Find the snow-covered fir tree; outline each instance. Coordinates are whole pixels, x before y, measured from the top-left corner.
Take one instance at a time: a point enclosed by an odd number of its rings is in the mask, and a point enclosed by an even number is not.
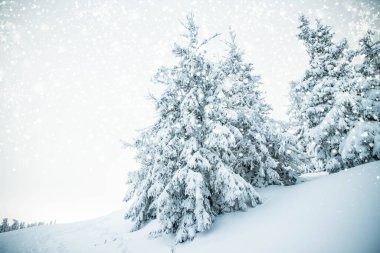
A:
[[[355,55],[356,60],[360,62],[353,64],[352,70],[354,74],[351,79],[353,87],[353,95],[355,95],[356,102],[358,106],[358,117],[355,118],[354,124],[341,148],[342,157],[345,164],[350,167],[371,161],[380,159],[380,41],[374,41],[374,33],[370,31],[360,40],[360,46]]]
[[[304,44],[307,50],[309,57],[309,67],[300,81],[292,82],[291,86],[290,97],[291,101],[290,114],[291,119],[296,127],[299,140],[309,155],[313,156],[312,161],[313,166],[318,170],[326,170],[330,172],[334,172],[340,170],[343,166],[343,164],[339,148],[353,122],[351,118],[357,111],[349,83],[349,71],[348,62],[345,54],[347,47],[346,39],[339,43],[333,43],[333,36],[334,34],[329,26],[322,24],[320,20],[315,21],[317,26],[313,27],[305,16],[301,16],[298,37]]]
[[[365,121],[380,121],[380,94],[379,96],[380,88],[380,40],[374,41],[374,35],[375,35],[372,31],[368,31],[368,33],[360,41],[360,48],[357,55],[363,59],[362,63],[355,66],[356,71],[362,75],[357,83],[357,92],[360,96],[360,111],[362,116]]]
[[[267,141],[268,145],[268,149],[271,156],[277,163],[276,171],[280,175],[281,183],[285,185],[291,185],[297,182],[298,175],[302,172],[308,172],[309,166],[310,158],[307,154],[302,151],[303,149],[297,139],[296,135],[292,133],[290,125],[288,122],[277,121],[270,118],[265,125],[266,129],[266,133],[265,137]]]
[[[237,46],[234,32],[230,31],[230,39],[227,43],[229,48],[228,52],[228,56],[225,61],[221,63],[221,67],[225,76],[224,83],[217,92],[218,96],[226,106],[220,114],[224,116],[239,132],[239,137],[234,153],[237,158],[237,163],[235,166],[235,171],[254,186],[262,186],[272,184],[291,184],[295,182],[295,174],[291,172],[297,169],[295,165],[292,169],[287,165],[296,164],[296,155],[292,159],[290,153],[287,153],[287,145],[291,145],[289,136],[281,135],[280,131],[276,131],[275,124],[268,118],[268,113],[271,109],[269,105],[264,101],[262,94],[258,87],[260,84],[260,76],[252,74],[253,68],[253,64],[244,62],[242,58],[243,53]]]
[[[25,222],[20,222],[20,227],[18,228],[23,229],[26,227]]]
[[[20,224],[18,220],[17,219],[13,219],[13,222],[10,228],[12,231],[15,230],[21,229],[20,228]]]
[[[198,42],[198,28],[190,14],[184,25],[188,31],[185,37],[188,42],[185,46],[175,45],[173,53],[179,59],[178,64],[170,68],[162,67],[154,78],[156,82],[164,84],[166,88],[162,95],[157,101],[157,110],[159,114],[159,119],[153,126],[142,133],[134,145],[137,149],[137,158],[141,164],[141,169],[130,174],[129,178],[130,188],[124,200],[133,201],[125,217],[135,221],[135,229],[139,228],[146,222],[152,219],[157,218],[161,227],[157,233],[176,233],[176,242],[181,242],[193,239],[196,233],[210,228],[216,214],[238,210],[243,210],[250,206],[254,206],[262,202],[252,185],[234,172],[233,167],[237,159],[234,152],[238,141],[242,138],[242,134],[238,128],[234,126],[232,119],[225,114],[237,115],[238,113],[231,104],[226,104],[220,93],[223,83],[223,76],[218,65],[207,60],[200,48],[208,41]]]
[[[8,222],[8,218],[3,218],[2,222],[0,226],[0,233],[6,232],[10,231],[10,226]]]

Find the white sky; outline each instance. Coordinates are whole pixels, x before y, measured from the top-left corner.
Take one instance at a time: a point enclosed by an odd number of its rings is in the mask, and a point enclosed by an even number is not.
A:
[[[338,38],[346,35],[352,42],[371,21],[378,30],[380,21],[373,16],[380,11],[380,4],[377,0],[363,2],[351,0],[333,1],[314,0],[268,1],[257,0],[223,1],[124,1],[120,0],[104,1],[79,1],[67,0],[45,1],[19,0],[0,4],[0,217],[14,217],[28,221],[44,221],[71,222],[103,215],[126,206],[121,201],[126,189],[125,183],[128,170],[137,166],[130,151],[121,148],[120,139],[131,140],[136,134],[136,130],[150,125],[154,119],[153,105],[146,98],[148,92],[156,92],[159,88],[149,80],[157,68],[173,60],[170,51],[182,30],[178,21],[184,18],[187,12],[194,11],[203,36],[209,36],[216,32],[226,33],[230,25],[236,32],[239,45],[246,52],[245,59],[256,65],[256,73],[261,75],[267,100],[274,107],[273,118],[286,119],[287,94],[290,81],[301,77],[307,62],[306,52],[296,37],[299,13],[303,12],[312,18],[319,17],[334,27]],[[210,52],[218,58],[222,53],[223,35],[210,44]]]

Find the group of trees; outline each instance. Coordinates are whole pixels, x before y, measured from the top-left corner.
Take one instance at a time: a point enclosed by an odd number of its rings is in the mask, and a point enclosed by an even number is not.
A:
[[[305,152],[312,156],[311,165],[317,170],[326,170],[330,172],[336,172],[344,168],[361,164],[373,160],[380,160],[380,41],[374,41],[374,34],[370,31],[360,40],[358,49],[350,51],[346,39],[338,43],[333,41],[334,34],[329,26],[323,24],[318,19],[313,27],[305,16],[301,16],[298,36],[305,46],[310,59],[309,66],[301,80],[292,83],[290,96],[291,100],[290,118],[297,131],[298,140]]]
[[[27,228],[32,227],[45,225],[45,223],[44,222],[40,222],[30,223],[27,224],[16,219],[13,219],[13,223],[11,224],[9,224],[8,218],[3,218],[2,222],[0,225],[0,233]],[[49,224],[53,224],[52,220]],[[54,223],[55,225],[55,222]]]
[[[153,97],[159,118],[153,125],[143,131],[132,145],[137,151],[136,159],[141,163],[141,169],[130,173],[128,177],[129,188],[124,200],[132,202],[125,216],[134,222],[133,230],[140,229],[146,222],[157,218],[161,227],[151,234],[175,233],[177,243],[193,239],[196,233],[210,228],[216,216],[222,213],[246,209],[262,203],[262,199],[254,188],[273,184],[286,185],[295,184],[298,174],[312,164],[312,168],[325,169],[332,172],[340,169],[342,164],[357,164],[367,160],[379,158],[379,134],[373,134],[380,129],[374,125],[379,123],[379,108],[378,101],[379,75],[378,43],[372,42],[370,32],[362,41],[362,48],[356,52],[347,51],[347,42],[333,43],[331,28],[323,25],[318,20],[317,28],[312,28],[305,17],[301,17],[301,22],[299,38],[304,41],[311,59],[310,66],[302,80],[292,84],[291,114],[293,126],[298,131],[293,135],[289,124],[277,122],[268,117],[271,108],[265,101],[259,89],[260,77],[254,74],[252,64],[244,61],[242,52],[237,46],[234,33],[230,31],[226,56],[221,60],[213,61],[208,58],[204,47],[213,37],[200,41],[193,16],[189,15],[184,23],[186,44],[174,46],[173,53],[178,60],[177,64],[171,67],[161,67],[153,79],[157,83],[163,84],[166,88],[158,99]],[[340,147],[342,140],[364,143],[368,143],[368,154],[360,152],[365,158],[354,155],[361,150],[352,144],[352,149]],[[356,137],[349,137],[349,130],[366,130],[367,135],[359,134],[360,140]],[[364,54],[364,61],[354,65],[354,59]]]
[[[17,221],[19,220],[13,219],[13,223],[11,226],[8,222],[8,218],[3,218],[3,220],[1,224],[0,225],[0,233],[16,230],[25,228],[25,224],[26,223],[22,222]]]

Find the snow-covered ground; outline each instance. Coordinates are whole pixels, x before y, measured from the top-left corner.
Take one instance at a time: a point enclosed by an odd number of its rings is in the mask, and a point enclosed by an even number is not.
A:
[[[105,252],[109,253],[124,252],[160,253],[181,252],[255,252],[259,253],[278,252],[285,253],[310,252],[323,253],[331,252],[358,253],[380,253],[380,162],[374,162],[328,176],[323,175],[305,177],[305,182],[298,185],[287,187],[270,187],[258,190],[265,199],[264,204],[244,212],[231,213],[218,217],[215,223],[209,231],[197,235],[194,241],[179,245],[174,245],[172,236],[149,240],[147,235],[157,224],[152,222],[138,232],[129,233],[130,222],[123,220],[124,211],[120,211],[101,218],[77,223],[36,227],[0,234],[0,253],[23,252],[73,252]]]

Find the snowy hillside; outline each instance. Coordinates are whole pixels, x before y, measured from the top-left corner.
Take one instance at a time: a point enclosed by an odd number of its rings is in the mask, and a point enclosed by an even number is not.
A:
[[[124,211],[116,212],[108,216],[88,221],[70,224],[36,227],[0,234],[0,253],[23,252],[108,252],[161,252],[165,253],[174,252],[292,252],[318,252],[373,253],[380,252],[380,183],[380,162],[374,162],[328,176],[324,175],[309,176],[305,178],[305,182],[291,187],[270,187],[258,190],[264,198],[264,204],[244,212],[238,212],[219,216],[211,230],[197,235],[194,241],[179,245],[173,245],[173,237],[148,239],[147,234],[156,225],[153,221],[144,228],[134,233],[128,233],[130,222],[123,220]]]

